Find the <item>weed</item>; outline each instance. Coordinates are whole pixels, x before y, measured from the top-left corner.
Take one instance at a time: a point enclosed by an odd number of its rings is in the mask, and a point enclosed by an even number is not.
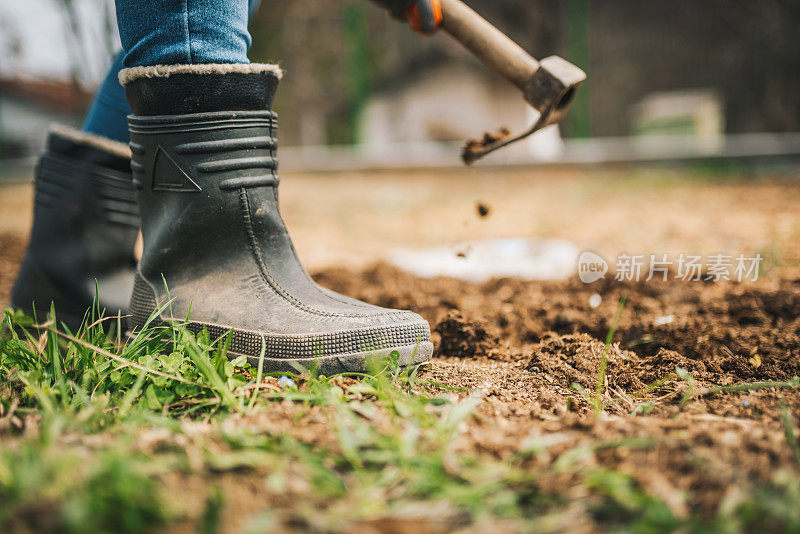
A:
[[[686,381],[687,387],[679,402],[679,406],[681,409],[693,398],[695,390],[696,382],[693,376],[685,369],[680,367],[676,367],[676,374],[682,379]]]
[[[570,385],[588,401],[593,408],[596,417],[603,411],[607,404],[603,399],[606,380],[606,374],[608,358],[611,348],[613,337],[616,332],[617,326],[626,302],[626,297],[624,294],[620,299],[611,326],[608,331],[606,336],[604,349],[601,357],[595,389],[593,393],[588,392],[581,386],[575,383]]]
[[[696,396],[700,397],[722,393],[732,393],[754,391],[766,389],[781,389],[785,388],[792,389],[797,389],[800,385],[800,377],[794,377],[788,381],[768,381],[745,383],[734,384],[726,386],[718,386],[705,389],[698,391]]]
[[[687,383],[687,387],[679,403],[679,407],[683,408],[687,403],[693,399],[723,393],[738,393],[769,389],[797,389],[800,385],[800,377],[794,377],[788,381],[766,381],[734,384],[723,386],[717,386],[696,390],[696,380],[687,370],[680,367],[676,367],[676,374]]]

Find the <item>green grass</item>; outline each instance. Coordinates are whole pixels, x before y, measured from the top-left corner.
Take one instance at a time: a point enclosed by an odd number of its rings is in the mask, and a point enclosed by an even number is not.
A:
[[[263,373],[252,370],[244,359],[227,360],[228,336],[212,340],[206,332],[194,335],[180,327],[151,327],[135,338],[124,342],[113,320],[96,321],[91,316],[77,333],[59,327],[54,317],[35,329],[32,318],[7,310],[0,325],[0,532],[138,532],[188,523],[199,532],[227,531],[225,511],[231,485],[246,477],[257,477],[261,507],[241,525],[240,532],[267,532],[279,523],[312,530],[354,529],[359,521],[406,518],[427,509],[428,518],[451,529],[461,525],[489,525],[496,520],[511,521],[524,531],[558,531],[568,527],[577,504],[599,525],[642,532],[702,528],[727,531],[756,527],[761,521],[786,529],[799,525],[796,507],[778,505],[800,493],[800,482],[790,480],[771,486],[709,519],[676,514],[662,499],[647,492],[631,476],[586,462],[594,453],[616,449],[645,450],[660,446],[657,441],[639,438],[578,444],[548,462],[548,442],[533,439],[508,459],[485,454],[464,439],[464,426],[481,418],[475,413],[484,399],[419,378],[414,370],[398,369],[396,356],[372,363],[369,373],[333,376],[295,375],[262,389]],[[281,408],[290,423],[308,429],[306,418],[324,421],[319,440],[254,423]],[[579,501],[541,481],[566,475]],[[193,490],[183,486],[192,476],[203,482]]]
[[[592,406],[595,416],[599,416],[602,411],[611,404],[613,400],[604,400],[606,384],[606,378],[608,359],[612,344],[613,338],[616,332],[619,321],[627,299],[627,295],[623,295],[620,299],[611,325],[607,333],[601,358],[594,392],[589,392],[579,384],[575,383],[571,384],[571,388],[577,391]]]

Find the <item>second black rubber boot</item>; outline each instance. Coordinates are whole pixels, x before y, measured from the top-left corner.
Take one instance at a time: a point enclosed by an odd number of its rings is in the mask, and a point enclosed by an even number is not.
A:
[[[256,367],[263,347],[265,371],[296,371],[316,365],[322,374],[365,370],[368,357],[395,354],[403,366],[428,360],[432,352],[429,324],[414,312],[380,308],[335,293],[317,285],[302,267],[278,210],[278,182],[276,150],[277,116],[270,109],[280,72],[274,65],[233,65],[196,65],[144,67],[124,70],[119,74],[134,114],[129,118],[134,184],[139,190],[144,248],[131,302],[132,326],[140,330],[152,313],[163,306],[158,322],[170,324],[188,319],[188,328],[196,332],[205,329],[216,338],[234,330],[229,355],[245,355]]]
[[[35,197],[33,225],[27,251],[12,290],[11,304],[42,321],[54,302],[58,320],[73,329],[77,328],[99,294],[99,308],[107,315],[126,315],[135,267],[134,248],[138,233],[139,215],[130,172],[130,150],[124,144],[61,126],[54,126],[48,137],[46,149],[38,161],[35,173]]]

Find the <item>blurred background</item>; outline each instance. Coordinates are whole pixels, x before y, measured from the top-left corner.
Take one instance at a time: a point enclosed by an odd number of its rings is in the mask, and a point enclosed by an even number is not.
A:
[[[800,23],[799,0],[664,2],[626,2],[622,0],[469,0],[469,4],[538,58],[557,53],[583,68],[589,75],[565,123],[493,158],[496,163],[625,161],[641,159],[798,153],[800,146],[800,55],[796,41]],[[283,147],[307,147],[303,152],[285,151],[282,159],[286,169],[410,165],[458,165],[453,152],[463,140],[504,125],[520,130],[532,119],[517,90],[482,66],[443,32],[424,39],[364,0],[265,0],[251,24],[253,61],[279,61],[287,72],[277,101]],[[40,149],[48,122],[57,121],[79,125],[94,91],[119,46],[112,0],[0,0],[0,153],[6,161],[32,157]]]
[[[474,240],[504,238],[539,240],[561,239],[568,244],[567,257],[589,247],[612,260],[618,253],[763,253],[765,273],[800,266],[799,164],[800,160],[800,0],[639,2],[616,0],[467,0],[468,4],[538,58],[560,54],[589,74],[564,122],[464,169],[459,159],[463,141],[504,125],[519,131],[534,119],[518,90],[485,68],[444,32],[423,38],[366,0],[265,0],[251,23],[253,61],[279,62],[286,71],[275,104],[280,117],[282,210],[305,263],[312,269],[332,265],[364,266],[378,259],[402,258],[396,264],[417,263],[416,256],[402,255],[402,250],[447,246],[447,264],[468,258]],[[17,266],[32,216],[32,166],[53,120],[77,126],[119,45],[111,0],[0,0],[0,235],[7,235],[0,264],[0,302]]]

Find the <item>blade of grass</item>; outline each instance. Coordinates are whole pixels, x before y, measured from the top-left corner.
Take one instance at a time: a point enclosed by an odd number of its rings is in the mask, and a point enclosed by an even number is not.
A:
[[[202,350],[194,339],[190,337],[187,347],[189,355],[202,375],[207,379],[212,389],[220,396],[222,401],[225,406],[231,407],[236,404],[236,399],[233,393],[222,378],[216,371],[212,365],[205,352]]]
[[[119,416],[125,416],[129,411],[134,399],[138,396],[142,388],[149,369],[145,368],[144,370],[141,370],[134,385],[127,391],[122,400],[119,410]]]
[[[695,386],[696,382],[694,378],[687,370],[680,367],[676,367],[676,374],[681,378],[686,381],[688,385],[686,390],[683,395],[679,403],[679,407],[682,409],[694,396],[695,390]]]
[[[264,335],[262,333],[261,338],[261,348],[259,358],[256,381],[256,385],[260,385],[263,378],[263,366],[265,354],[266,347],[266,343]],[[260,392],[260,388],[256,388],[253,392],[248,406],[248,410],[252,410],[255,403],[256,398]]]
[[[795,459],[800,468],[800,441],[797,435],[793,418],[788,408],[785,404],[781,404],[781,418],[784,426],[784,430],[787,443],[792,451]]]
[[[730,393],[750,391],[775,388],[780,389],[793,389],[800,386],[800,379],[797,377],[790,381],[767,381],[735,384],[731,385],[714,387],[701,390],[696,393],[698,397],[716,394],[717,393]]]
[[[51,358],[51,366],[55,382],[61,394],[61,403],[66,402],[70,397],[68,388],[65,381],[62,357],[58,345],[57,336],[48,328],[46,344],[46,349]],[[55,322],[56,318],[54,305],[51,304],[50,317],[51,321]]]
[[[595,401],[593,402],[596,415],[602,410],[602,403],[601,399],[605,382],[607,366],[608,356],[610,352],[612,341],[617,328],[620,317],[626,302],[627,296],[623,295],[620,299],[612,324],[606,336],[605,345],[601,359],[595,391]]]

